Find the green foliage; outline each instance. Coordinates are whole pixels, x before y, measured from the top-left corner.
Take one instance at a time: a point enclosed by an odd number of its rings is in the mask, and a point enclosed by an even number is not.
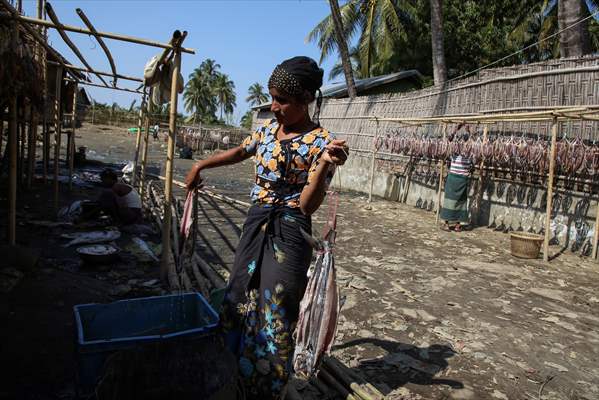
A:
[[[249,87],[248,92],[248,97],[244,100],[252,106],[256,106],[264,103],[268,101],[269,97],[264,91],[263,86],[259,83],[254,83]]]
[[[558,31],[557,6],[545,10],[552,2],[545,0],[443,0],[443,27],[446,62],[450,79],[505,57]],[[361,71],[356,77],[365,77],[391,73],[408,69],[416,69],[426,76],[432,76],[432,59],[430,13],[430,0],[349,0],[340,6],[346,36],[350,42],[357,42],[357,47],[350,51],[354,72]],[[516,55],[509,57],[495,66],[503,66],[544,60],[559,56],[559,41],[557,36]],[[306,40],[317,43],[321,50],[321,61],[335,53],[337,49],[332,20],[329,15],[309,33]],[[599,50],[599,23],[591,18],[588,28],[593,51]],[[341,63],[331,71],[330,78],[342,76]]]
[[[185,110],[193,115],[192,121],[195,123],[201,121],[205,123],[212,123],[217,121],[216,113],[220,108],[220,117],[221,121],[223,117],[223,112],[230,114],[236,105],[235,85],[226,74],[219,71],[221,66],[212,59],[207,59],[189,75],[189,79],[185,87],[183,97]]]
[[[252,110],[248,110],[242,117],[240,123],[241,127],[242,127],[248,130],[251,130],[252,126],[252,122],[253,116]]]

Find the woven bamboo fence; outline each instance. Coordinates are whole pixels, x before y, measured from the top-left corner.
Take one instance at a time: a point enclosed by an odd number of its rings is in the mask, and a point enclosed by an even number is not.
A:
[[[385,121],[375,121],[371,117],[386,118],[443,116],[547,110],[559,107],[593,105],[599,104],[599,56],[590,56],[576,59],[560,59],[530,64],[484,70],[475,75],[448,83],[442,87],[432,87],[412,92],[365,96],[354,99],[328,99],[324,101],[320,119],[323,126],[340,138],[346,139],[354,156],[371,157],[374,146],[375,135],[384,136],[388,134],[413,132],[421,135],[442,136],[441,123],[419,126],[407,126]],[[511,134],[550,135],[550,122],[501,122],[490,126],[489,131],[491,135]],[[580,134],[586,140],[597,140],[597,121],[573,121],[562,124],[561,136],[572,137]],[[405,156],[386,152],[384,147],[377,149],[377,169],[393,170],[400,169]],[[255,114],[254,126],[262,123]]]

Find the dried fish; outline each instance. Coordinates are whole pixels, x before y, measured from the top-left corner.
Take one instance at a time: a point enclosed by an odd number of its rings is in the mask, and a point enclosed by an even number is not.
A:
[[[302,230],[302,233],[307,240],[318,252],[316,260],[309,272],[309,279],[306,291],[300,305],[300,312],[295,333],[296,345],[293,361],[294,368],[297,376],[308,378],[315,374],[323,356],[329,353],[336,334],[338,318],[340,309],[339,302],[339,293],[336,281],[336,273],[333,252],[333,246],[335,235],[334,224],[329,224],[323,240],[319,240],[309,235]]]
[[[73,240],[66,244],[62,247],[68,247],[77,244],[88,244],[109,242],[117,239],[121,237],[120,231],[116,230],[106,230],[104,231],[99,231],[83,232],[71,234],[64,234],[60,237]]]

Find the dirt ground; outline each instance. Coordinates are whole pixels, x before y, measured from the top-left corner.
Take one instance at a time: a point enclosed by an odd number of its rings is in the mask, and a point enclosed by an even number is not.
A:
[[[599,399],[599,263],[566,253],[546,265],[540,260],[519,260],[509,254],[509,236],[483,228],[461,233],[443,232],[436,227],[433,213],[378,199],[368,204],[365,196],[344,192],[340,199],[336,261],[340,291],[345,300],[333,355],[380,389],[390,399]],[[33,226],[26,221],[53,219],[50,188],[37,184],[32,192],[22,192],[19,205],[19,243],[40,254],[39,266],[29,271],[11,292],[0,295],[1,347],[5,370],[0,388],[0,398],[37,399],[69,399],[75,396],[74,332],[72,306],[89,302],[101,302],[160,293],[160,287],[152,283],[158,272],[156,264],[139,262],[131,255],[110,268],[90,269],[83,266],[72,249],[61,247],[64,229]],[[244,208],[206,198],[201,201],[199,254],[211,264],[229,270],[245,213]],[[87,125],[78,131],[77,145],[88,146],[88,158],[122,165],[132,158],[134,139],[123,130]],[[218,192],[247,202],[254,167],[247,163],[206,172],[206,184]],[[150,171],[161,172],[166,148],[164,141],[151,142]],[[61,204],[95,195],[92,188],[77,188],[70,194],[62,188]],[[192,161],[176,159],[175,175],[180,180]],[[315,231],[321,229],[325,206],[314,216]],[[1,222],[6,225],[6,200],[3,189]],[[117,244],[127,249],[131,235],[124,234]],[[158,235],[147,235],[147,242],[158,242]]]

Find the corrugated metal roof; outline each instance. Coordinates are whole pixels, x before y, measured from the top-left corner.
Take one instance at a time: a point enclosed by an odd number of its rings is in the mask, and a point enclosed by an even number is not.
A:
[[[395,82],[404,79],[414,79],[420,81],[424,78],[423,77],[418,70],[406,70],[395,73],[373,77],[355,80],[356,89],[358,94],[367,90],[383,85]],[[335,83],[325,86],[321,89],[324,98],[332,98],[347,97],[347,86],[345,82],[341,82],[339,83]],[[252,107],[252,109],[260,109],[270,107],[271,101]]]

